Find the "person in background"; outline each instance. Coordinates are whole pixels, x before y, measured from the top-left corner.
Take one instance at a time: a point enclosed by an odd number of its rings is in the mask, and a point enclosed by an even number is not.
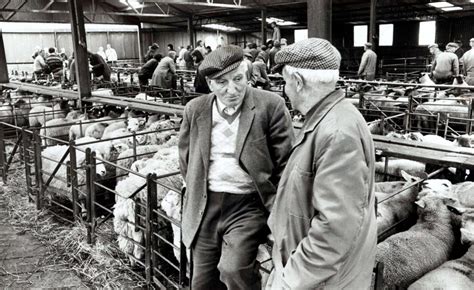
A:
[[[76,82],[76,73],[75,64],[75,60],[74,51],[71,55],[71,56],[68,61],[70,63],[68,64],[69,72],[68,79],[70,83],[75,84]]]
[[[184,46],[181,46],[178,54],[177,63],[178,67],[181,67],[179,68],[184,69],[186,66],[185,59],[184,61],[184,56],[187,50]]]
[[[34,73],[35,74],[38,76],[44,73],[46,68],[47,68],[45,60],[45,53],[41,48],[39,51],[35,52],[34,57],[33,67]]]
[[[106,61],[111,63],[112,66],[115,66],[118,59],[118,57],[115,49],[112,48],[110,44],[107,44],[106,47],[106,52],[105,50],[106,57]]]
[[[210,46],[206,46],[206,55],[207,55],[212,52],[212,48]]]
[[[249,50],[248,51],[252,56],[252,62],[255,61],[258,55],[259,51],[258,51],[256,43],[249,43],[248,46]]]
[[[258,56],[262,57],[266,66],[268,67],[268,63],[269,57],[268,49],[266,45],[262,45],[261,47],[261,51],[259,52]]]
[[[288,45],[287,40],[286,38],[281,38],[280,43],[281,48],[283,48],[287,46]]]
[[[205,57],[207,50],[205,48],[202,40],[198,40],[196,45],[196,49],[200,51],[203,57]]]
[[[273,48],[274,44],[273,40],[268,40],[266,44],[268,51],[269,51]]]
[[[272,38],[273,42],[277,41],[281,41],[281,34],[280,29],[277,24],[276,22],[273,22],[270,24],[273,30]]]
[[[200,71],[199,67],[204,59],[204,57],[202,56],[200,51],[196,49],[192,52],[192,56],[194,63],[195,68],[196,66],[196,76],[194,80],[194,84],[195,92],[205,94],[211,93],[206,79],[202,72]]]
[[[247,66],[243,61],[243,51],[239,46],[225,45],[210,53],[201,64],[199,68],[208,81],[212,93],[193,99],[186,105],[180,130],[179,144],[180,170],[186,184],[182,214],[182,240],[186,247],[191,249],[192,259],[192,270],[191,290],[232,289],[262,290],[258,264],[256,260],[257,250],[260,244],[265,241],[268,231],[266,224],[267,215],[272,206],[280,175],[285,166],[293,138],[293,132],[290,115],[282,98],[275,94],[247,86],[246,70]]]
[[[97,54],[100,55],[105,61],[107,58],[107,57],[103,47],[101,45],[98,49]]]
[[[462,47],[462,42],[458,40],[458,41],[452,43],[456,44],[457,48],[454,51],[454,52],[458,57],[459,60],[464,54],[464,49]]]
[[[153,58],[147,61],[141,68],[138,74],[138,75],[140,86],[147,86],[149,83],[149,79],[152,78],[153,74],[155,70],[162,58],[162,54],[156,53]]]
[[[56,77],[60,75],[62,72],[63,67],[63,63],[62,59],[58,53],[57,55],[55,48],[52,47],[48,49],[49,53],[45,60],[47,67],[47,73],[53,73]]]
[[[192,70],[194,67],[194,62],[193,58],[191,54],[192,54],[193,49],[192,45],[188,45],[187,48],[186,52],[184,53],[184,57],[183,57],[185,62],[185,66],[187,70]]]
[[[456,43],[448,43],[446,46],[446,51],[440,53],[435,59],[433,63],[432,72],[433,77],[435,82],[439,84],[447,83],[448,84],[452,84],[454,77],[459,75],[459,62],[458,58],[454,52],[457,47]]]
[[[168,44],[167,46],[168,52],[168,56],[169,56],[174,60],[172,61],[176,61],[177,55],[176,50],[175,52],[173,44]]]
[[[61,48],[60,53],[61,54],[59,54],[63,62],[67,62],[68,60],[68,56],[67,56],[65,48]]]
[[[274,45],[272,49],[270,50],[269,55],[269,59],[270,69],[272,69],[275,65],[275,56],[278,51],[280,51],[281,48],[280,43],[279,41],[276,41],[272,44]]]
[[[261,87],[265,90],[268,90],[270,86],[270,81],[267,74],[267,66],[265,60],[264,60],[262,55],[259,54],[256,59],[253,63],[252,65],[253,69],[252,70],[252,74],[251,83],[253,87]]]
[[[370,81],[375,79],[376,69],[377,57],[376,53],[372,50],[372,45],[371,43],[368,43],[364,44],[364,50],[358,72],[358,75],[363,79]]]
[[[473,86],[474,86],[474,38],[470,38],[470,45],[471,49],[464,53],[460,60],[460,61],[463,65],[463,71],[466,78],[465,80],[468,85]]]
[[[146,62],[153,58],[156,53],[158,52],[159,46],[157,43],[153,43],[152,45],[148,47],[148,51],[146,53],[144,60]]]
[[[439,48],[438,44],[429,44],[428,47],[429,51],[432,56],[431,59],[432,59],[431,64],[432,66],[436,58],[441,52],[441,50]]]
[[[318,38],[309,38],[284,48],[276,54],[275,61],[282,70],[283,77],[286,83],[285,90],[293,108],[306,117],[298,138],[293,144],[288,162],[282,174],[273,207],[268,222],[274,241],[272,253],[274,268],[267,284],[267,289],[369,289],[375,260],[377,240],[377,226],[375,206],[375,152],[371,134],[362,115],[345,97],[344,90],[335,87],[338,80],[341,57],[339,51],[326,40]]]
[[[243,62],[247,65],[247,75],[248,85],[251,86],[252,86],[253,65],[253,59],[251,54],[249,53],[251,52],[245,52],[244,50],[244,58]]]
[[[171,89],[176,87],[176,81],[173,85],[174,76],[176,75],[176,66],[173,58],[171,57],[175,56],[175,52],[168,52],[168,55],[161,59],[153,73],[151,83],[149,83],[153,86],[157,86],[166,89]]]
[[[94,77],[102,80],[108,82],[110,82],[111,72],[111,70],[109,66],[105,60],[98,54],[90,52],[88,52],[88,56],[90,64],[92,67],[92,72]]]

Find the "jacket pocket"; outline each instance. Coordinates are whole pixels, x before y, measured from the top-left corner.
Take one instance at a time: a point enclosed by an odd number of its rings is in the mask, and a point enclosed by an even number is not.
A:
[[[312,202],[313,194],[314,173],[301,170],[298,166],[295,166],[291,174],[291,177],[287,184],[287,193],[286,191],[287,198],[287,202],[289,206],[289,214],[295,217],[301,218],[310,219],[314,216],[315,211]]]

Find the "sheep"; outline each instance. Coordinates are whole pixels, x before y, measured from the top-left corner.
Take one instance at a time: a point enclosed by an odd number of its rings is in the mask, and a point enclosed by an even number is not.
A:
[[[462,104],[458,99],[454,98],[445,99],[434,101],[429,101],[417,106],[415,109],[415,114],[417,117],[417,126],[419,131],[422,131],[422,129],[435,129],[436,122],[432,121],[433,122],[429,122],[430,116],[426,116],[427,114],[432,116],[433,119],[439,112],[440,116],[440,121],[446,121],[448,113],[450,117],[464,118],[468,118],[468,113],[469,109],[468,106]]]
[[[411,175],[417,176],[421,176],[425,171],[426,164],[420,162],[406,159],[389,159],[388,161],[387,172],[386,172],[389,176],[402,177],[401,171],[403,170]],[[385,157],[382,157],[382,161],[378,161],[375,163],[376,181],[383,181],[383,175],[385,168]]]
[[[144,129],[146,123],[146,119],[141,117],[135,117],[133,118],[129,118],[127,124],[127,131],[131,133],[136,132],[140,130]]]
[[[13,123],[13,106],[8,102],[4,102],[0,107],[0,121],[3,122],[11,124]]]
[[[392,286],[407,287],[426,273],[436,268],[449,259],[455,241],[454,231],[451,221],[451,214],[447,207],[448,199],[434,196],[427,196],[415,202],[418,206],[418,219],[416,224],[406,231],[393,235],[377,245],[376,262],[383,262],[384,266],[383,274],[384,282],[387,286]]]
[[[48,120],[40,129],[40,134],[41,136],[58,138],[66,141],[74,121],[77,120],[82,120],[86,117],[83,115],[79,115],[77,111],[72,111],[67,114],[65,118],[60,118]],[[47,138],[43,139],[45,145],[55,145],[59,142]]]
[[[169,190],[161,202],[161,207],[168,217],[172,218],[180,222],[181,220],[181,195],[174,191]],[[173,244],[177,247],[173,248],[174,254],[177,260],[180,261],[181,234],[181,227],[171,222],[171,226],[173,231]],[[188,249],[186,253],[189,262],[190,260],[190,254]]]
[[[121,121],[116,121],[112,123],[108,123],[110,124],[105,129],[103,133],[102,139],[105,139],[110,138],[111,133],[119,129],[126,129],[127,127],[127,121],[119,120]]]
[[[389,129],[389,124],[380,119],[378,119],[371,122],[367,123],[370,133],[374,135],[381,135]]]
[[[415,204],[418,192],[418,186],[412,186],[401,191],[405,186],[419,180],[403,171],[401,173],[405,181],[383,182],[375,184],[375,192],[377,200],[377,229],[378,235],[385,234],[393,226],[397,223],[415,215],[416,211]],[[396,192],[400,192],[392,198],[386,200],[384,199]]]
[[[430,78],[429,73],[423,73],[421,77],[419,79],[419,83],[426,85],[435,85],[434,81]],[[435,89],[433,88],[427,88],[433,90]]]
[[[102,122],[98,123],[95,123],[87,127],[85,131],[85,136],[92,137],[97,139],[101,139],[104,133],[104,132],[108,125],[108,123]]]
[[[474,209],[469,210],[471,211],[465,212],[462,216],[461,238],[462,242],[470,245],[468,251],[460,258],[446,262],[436,269],[431,271],[409,286],[408,290],[437,289],[450,289],[469,290],[474,289]]]
[[[28,124],[28,114],[30,110],[30,108],[28,104],[23,99],[19,99],[14,103],[13,108],[14,123],[15,125],[20,127],[27,126]]]
[[[139,176],[135,175],[131,175],[124,179],[118,182],[116,187],[117,199],[114,209],[114,229],[118,235],[118,240],[120,248],[127,253],[131,255],[132,242],[128,239],[133,239],[137,244],[133,244],[135,258],[141,259],[142,257],[137,245],[143,241],[143,233],[135,226],[135,215],[136,205],[134,201],[129,198],[145,181]],[[173,171],[178,170],[179,158],[177,145],[169,148],[163,148],[158,152],[151,159],[147,160],[146,164],[139,172],[144,175],[152,173],[159,175],[165,174]],[[160,183],[165,184],[174,188],[181,188],[183,185],[183,180],[179,174],[177,175],[159,179]],[[157,186],[157,202],[160,205],[167,192],[166,188],[161,186]],[[146,201],[146,190],[144,189],[137,193],[137,198],[142,201]],[[129,226],[124,226],[129,224],[135,234],[132,238],[129,234]],[[130,259],[132,264],[134,259]],[[162,225],[166,226],[167,222]]]
[[[135,99],[140,100],[146,100],[155,102],[159,101],[160,102],[162,101],[161,98],[157,97],[155,97],[148,95],[145,93],[140,93],[135,96]]]
[[[45,124],[46,121],[56,118],[64,118],[66,115],[64,109],[65,102],[61,100],[61,102],[53,106],[53,108],[45,106],[38,106],[31,109],[29,113],[29,125],[32,127],[39,127]]]
[[[117,121],[108,116],[101,118],[84,122],[81,122],[78,124],[73,125],[70,129],[69,134],[69,140],[73,140],[86,136],[86,131],[89,127],[94,125],[98,123],[103,124],[103,126],[107,126],[111,123],[115,122]],[[90,129],[93,131],[89,133],[89,137],[93,137],[99,139],[96,136],[100,135],[101,128],[99,127],[100,128]],[[98,133],[94,133],[95,129],[98,129]]]

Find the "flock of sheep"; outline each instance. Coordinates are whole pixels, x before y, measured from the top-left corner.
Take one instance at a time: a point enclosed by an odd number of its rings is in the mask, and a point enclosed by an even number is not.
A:
[[[114,229],[117,234],[118,245],[130,258],[132,264],[144,257],[144,242],[143,225],[136,220],[137,212],[143,213],[147,200],[146,181],[145,176],[151,173],[158,176],[179,171],[176,123],[170,120],[164,120],[157,115],[138,117],[129,112],[107,112],[105,116],[93,119],[76,111],[66,112],[64,103],[53,99],[28,101],[20,99],[10,103],[11,111],[5,103],[0,109],[0,117],[10,116],[6,112],[11,112],[9,123],[18,123],[16,111],[22,109],[23,122],[41,129],[40,133],[43,138],[42,165],[43,181],[47,180],[68,148],[68,140],[74,140],[79,191],[85,193],[85,148],[89,147],[97,156],[96,181],[114,179],[113,183],[107,185],[113,192]],[[404,181],[376,182],[378,235],[384,238],[377,246],[376,260],[384,264],[383,276],[386,287],[408,287],[412,289],[474,289],[474,247],[470,247],[474,240],[474,182],[466,181],[454,184],[449,179],[419,179],[426,170],[426,164],[408,160],[391,158],[388,163],[388,173]],[[158,227],[167,227],[171,224],[172,233],[165,234],[174,242],[174,255],[179,262],[180,230],[178,225],[181,217],[181,195],[169,188],[180,189],[184,183],[179,174],[156,179],[158,205],[173,222],[159,221]],[[391,132],[391,137],[450,146],[471,147],[471,136],[462,136],[455,141],[448,141],[438,136],[415,133],[400,134]],[[50,183],[51,191],[71,200],[70,188],[67,183],[67,157]],[[404,220],[411,220],[413,225],[405,231],[393,234],[393,227]],[[383,159],[376,164],[377,172],[383,174],[385,163]]]

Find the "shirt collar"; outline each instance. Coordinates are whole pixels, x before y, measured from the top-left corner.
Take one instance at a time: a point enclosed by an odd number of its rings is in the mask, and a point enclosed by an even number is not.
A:
[[[227,106],[222,102],[221,102],[217,96],[215,96],[215,103],[218,111],[221,115],[224,114],[223,111]],[[243,102],[242,103],[235,107],[235,112],[238,112],[240,108],[241,107]]]

